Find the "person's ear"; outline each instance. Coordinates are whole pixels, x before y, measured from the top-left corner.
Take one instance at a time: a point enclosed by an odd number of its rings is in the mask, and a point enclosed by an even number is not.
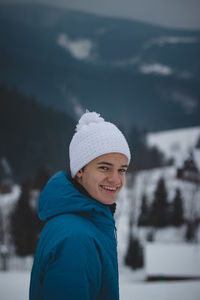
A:
[[[83,171],[82,170],[82,169],[78,171],[76,175],[77,178],[81,179]]]

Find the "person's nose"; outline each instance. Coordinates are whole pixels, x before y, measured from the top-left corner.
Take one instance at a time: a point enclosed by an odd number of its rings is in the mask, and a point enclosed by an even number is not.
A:
[[[115,184],[116,185],[120,183],[120,177],[118,171],[113,171],[109,174],[108,178],[108,182],[112,184]]]

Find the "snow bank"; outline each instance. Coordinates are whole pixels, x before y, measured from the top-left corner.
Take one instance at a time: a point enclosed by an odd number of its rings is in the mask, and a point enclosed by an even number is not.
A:
[[[146,271],[146,276],[156,276],[179,277],[196,277],[200,278],[200,245],[196,244],[168,244],[150,243],[146,243],[145,251]]]

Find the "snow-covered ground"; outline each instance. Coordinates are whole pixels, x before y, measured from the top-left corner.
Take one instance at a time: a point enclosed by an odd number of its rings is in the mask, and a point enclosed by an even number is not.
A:
[[[150,300],[148,299],[157,300],[199,300],[200,290],[200,281],[189,281],[167,282],[157,282],[152,283],[140,281],[138,275],[126,268],[123,268],[120,273],[120,300]],[[26,272],[0,272],[0,300],[28,300],[28,293],[29,287],[30,273]]]
[[[28,294],[29,286],[30,274],[26,272],[0,272],[0,299],[3,300],[14,300],[12,299],[19,300],[28,300]]]
[[[154,282],[146,282],[141,278],[144,278],[144,274],[145,270],[142,270],[134,272],[130,269],[126,267],[122,266],[120,269],[120,300],[199,300],[200,290],[200,281],[178,281],[168,282],[164,281]]]

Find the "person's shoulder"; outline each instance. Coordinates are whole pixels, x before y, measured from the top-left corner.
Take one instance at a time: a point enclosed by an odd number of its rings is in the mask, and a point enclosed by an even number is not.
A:
[[[93,236],[94,229],[94,224],[87,218],[80,214],[73,214],[67,213],[69,214],[63,214],[56,217],[51,220],[49,225],[55,230],[61,235],[64,237],[62,238],[66,237],[71,236],[69,237],[75,236],[79,237],[83,236]]]
[[[74,247],[79,247],[83,248],[84,245],[88,249],[92,247],[96,244],[97,235],[95,233],[95,229],[93,223],[87,219],[78,214],[62,214],[51,219],[47,222],[41,234],[40,239],[40,248],[42,249],[44,248],[46,254],[50,253],[54,253],[57,249],[61,249],[67,247],[73,248]]]
[[[98,236],[95,230],[95,225],[88,219],[78,214],[62,214],[57,219],[57,225],[54,229],[55,243],[54,245],[55,249],[69,249],[74,249],[78,248],[83,249],[80,251],[93,251],[98,243]]]

